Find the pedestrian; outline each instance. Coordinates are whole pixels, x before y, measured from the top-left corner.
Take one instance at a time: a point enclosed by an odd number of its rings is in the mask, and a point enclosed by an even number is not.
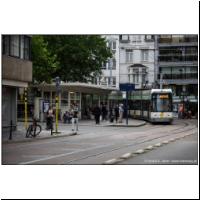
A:
[[[115,112],[115,116],[116,124],[118,122],[119,114],[119,107],[120,106],[116,105],[114,110]]]
[[[106,120],[107,116],[107,109],[104,103],[102,106],[101,113],[102,111],[102,121]]]
[[[111,123],[113,123],[114,119],[113,111],[113,107],[110,107],[109,110],[109,118]]]
[[[183,117],[184,110],[183,105],[182,103],[179,107],[178,115],[179,119],[183,119],[184,115]]]
[[[68,122],[69,124],[71,120],[70,117],[70,113],[68,111],[64,111],[66,112],[63,114],[63,122],[66,123]]]
[[[99,106],[97,104],[94,108],[93,113],[95,117],[95,120],[96,124],[100,124],[100,120],[101,110]]]
[[[120,104],[119,109],[119,123],[122,123],[123,115],[124,111],[123,104]]]
[[[46,125],[46,130],[48,130],[51,129],[49,130],[53,129],[53,122],[54,112],[51,106],[50,106],[47,112]]]
[[[75,104],[72,109],[72,131],[77,133],[78,131],[78,106]]]

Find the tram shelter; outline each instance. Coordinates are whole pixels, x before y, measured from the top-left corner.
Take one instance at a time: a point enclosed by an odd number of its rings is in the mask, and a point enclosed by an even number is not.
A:
[[[63,82],[60,84],[58,96],[59,98],[59,108],[60,118],[64,113],[65,111],[69,111],[75,103],[78,107],[80,112],[79,113],[79,118],[82,119],[88,119],[92,118],[91,111],[91,110],[95,105],[99,105],[100,107],[101,103],[104,103],[108,108],[109,104],[109,100],[108,97],[111,92],[116,90],[115,88],[102,86],[86,83],[78,83],[80,82],[72,83],[63,83]],[[45,115],[50,105],[51,106],[55,109],[55,98],[57,93],[57,89],[55,83],[51,84],[43,83],[40,84],[32,86],[38,91],[40,95],[39,96],[34,98],[34,111],[35,117],[36,117],[41,120],[39,121],[44,121],[45,119]]]

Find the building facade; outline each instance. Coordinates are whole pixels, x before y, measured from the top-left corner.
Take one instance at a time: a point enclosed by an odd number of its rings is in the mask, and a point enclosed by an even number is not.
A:
[[[158,55],[158,81],[163,87],[172,88],[173,94],[174,111],[178,111],[179,105],[184,103],[185,109],[190,109],[194,115],[198,109],[198,35],[160,35],[157,37]]]
[[[102,65],[102,75],[96,79],[96,84],[99,85],[116,88],[119,88],[119,50],[119,35],[104,35],[106,36],[101,36],[104,37],[107,41],[107,45],[110,49],[112,53],[112,58],[108,59],[108,61]]]
[[[131,83],[135,84],[135,89],[139,89],[147,87],[151,87],[152,85],[155,81],[156,66],[155,61],[155,39],[153,35],[120,35],[120,83]]]
[[[28,83],[32,81],[32,73],[31,50],[31,39],[29,36],[21,35],[2,35],[2,132],[10,130],[10,125],[11,119],[15,130],[16,129],[17,119],[17,98],[19,93],[23,93],[24,88],[28,88]]]

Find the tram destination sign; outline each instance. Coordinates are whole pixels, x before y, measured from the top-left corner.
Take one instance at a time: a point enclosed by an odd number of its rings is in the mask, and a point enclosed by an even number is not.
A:
[[[128,83],[124,83],[119,85],[120,91],[131,91],[135,90],[135,84]]]

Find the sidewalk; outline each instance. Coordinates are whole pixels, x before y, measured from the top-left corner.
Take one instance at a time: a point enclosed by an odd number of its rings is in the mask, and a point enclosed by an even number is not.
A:
[[[3,133],[2,134],[2,142],[5,143],[25,142],[30,142],[39,140],[44,139],[48,139],[58,137],[63,137],[77,135],[77,133],[72,132],[71,127],[72,129],[72,125],[70,124],[65,124],[61,122],[59,122],[59,126],[58,131],[61,133],[51,135],[51,131],[49,130],[45,130],[46,124],[44,123],[38,123],[42,126],[42,130],[40,134],[34,138],[27,138],[25,137],[26,133],[26,131],[24,127],[24,123],[22,122],[18,122],[17,125],[17,131],[13,131],[12,134],[12,140],[9,140],[9,132]],[[99,122],[101,123],[98,125],[96,125],[94,120],[80,120],[79,123],[79,128],[81,131],[81,126],[85,126],[89,128],[92,126],[95,127],[135,127],[142,126],[146,124],[146,122],[141,120],[129,119],[128,121],[128,125],[126,125],[126,121],[124,118],[123,123],[117,123],[115,122],[111,123],[108,121]],[[55,127],[55,122],[54,124],[54,129]]]

